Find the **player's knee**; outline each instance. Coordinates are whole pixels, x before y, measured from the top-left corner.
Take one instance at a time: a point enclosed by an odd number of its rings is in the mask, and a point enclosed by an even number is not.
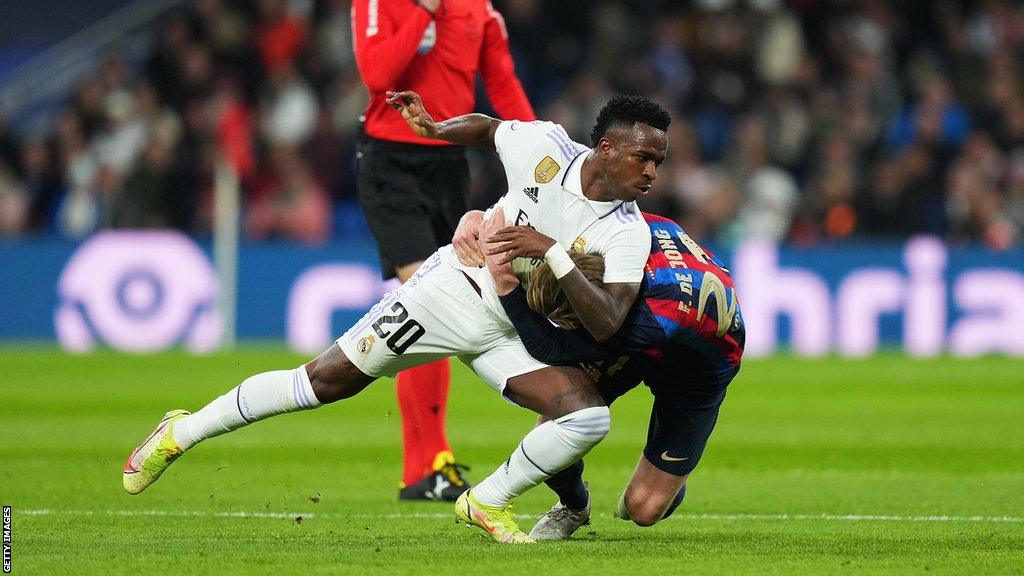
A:
[[[664,506],[657,502],[653,502],[649,499],[631,498],[627,497],[626,504],[630,519],[639,526],[645,527],[654,525],[664,517]]]
[[[609,408],[603,404],[586,409],[595,419],[596,424],[595,433],[603,439],[610,432],[611,417]],[[594,417],[596,416],[601,416],[598,418]]]
[[[334,345],[315,359],[305,365],[308,376],[315,395],[320,402],[325,404],[351,397],[363,390],[373,379],[363,373],[350,362],[338,345]]]
[[[610,411],[607,406],[596,406],[578,410],[556,420],[559,427],[565,430],[585,438],[585,443],[595,445],[601,441],[610,432]]]
[[[652,526],[670,515],[682,500],[681,494],[685,493],[683,489],[670,501],[666,500],[660,493],[642,490],[628,490],[624,497],[624,502],[629,519],[639,526]]]
[[[655,525],[660,519],[657,514],[649,513],[643,510],[639,510],[637,511],[631,511],[631,520],[637,525],[643,527],[647,527]]]
[[[554,421],[567,441],[575,445],[582,446],[589,450],[598,444],[608,435],[608,431],[611,427],[611,413],[606,406],[595,406],[581,410],[577,410]]]

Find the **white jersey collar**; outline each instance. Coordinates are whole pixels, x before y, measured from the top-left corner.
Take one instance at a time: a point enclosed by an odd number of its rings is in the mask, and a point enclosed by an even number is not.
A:
[[[620,200],[606,201],[597,201],[591,200],[583,194],[582,185],[582,167],[586,159],[593,150],[589,149],[580,153],[571,161],[564,174],[561,183],[562,187],[567,191],[585,201],[590,207],[598,218],[601,219],[615,212],[625,202]]]
[[[582,189],[582,166],[586,158],[592,150],[588,149],[578,154],[573,158],[562,177],[561,185],[564,189],[577,196],[585,198]]]

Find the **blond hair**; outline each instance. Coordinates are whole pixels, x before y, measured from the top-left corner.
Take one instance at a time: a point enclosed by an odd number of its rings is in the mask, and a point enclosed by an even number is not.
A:
[[[545,316],[562,328],[571,329],[579,328],[582,324],[576,312],[569,301],[547,263],[543,263],[532,272],[531,279],[527,292],[527,303],[535,311]],[[587,280],[596,286],[602,287],[605,267],[604,257],[599,254],[583,254],[574,252],[569,255]]]

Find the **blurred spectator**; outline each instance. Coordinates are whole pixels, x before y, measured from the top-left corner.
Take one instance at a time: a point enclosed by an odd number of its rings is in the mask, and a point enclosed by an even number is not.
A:
[[[17,159],[19,155],[19,146],[17,140],[8,129],[7,120],[3,110],[0,108],[0,166],[5,166],[9,169],[13,169],[17,164]]]
[[[122,88],[108,93],[104,99],[104,122],[93,139],[91,147],[98,162],[102,165],[121,173],[128,171],[142,151],[148,136],[146,123],[137,115],[136,102],[131,93]]]
[[[174,151],[169,142],[159,138],[152,138],[144,151],[138,167],[125,183],[123,192],[113,202],[111,208],[111,226],[123,228],[151,228],[182,227],[189,208],[178,203],[184,195],[180,193],[180,183],[174,172]]]
[[[260,177],[246,215],[245,232],[250,239],[259,240],[269,238],[290,238],[310,244],[322,243],[330,236],[331,228],[330,205],[325,191],[293,148],[282,146],[271,151],[270,171]]]
[[[728,238],[732,244],[750,237],[780,241],[787,235],[799,192],[795,181],[789,173],[771,164],[768,129],[768,124],[759,116],[748,116],[739,123],[736,133],[735,147],[730,160],[733,179],[741,183],[742,191],[737,217],[729,226]]]
[[[28,223],[28,230],[40,230],[45,225],[49,209],[59,193],[59,178],[55,172],[50,151],[45,142],[38,140],[30,140],[25,143],[22,149],[21,160],[21,176],[28,199],[30,212]]]
[[[262,124],[263,135],[269,144],[294,146],[302,144],[311,136],[315,127],[319,106],[313,91],[303,80],[291,64],[281,64],[270,72],[269,84],[261,97],[260,107],[263,119]]]
[[[88,153],[79,153],[67,165],[66,173],[67,189],[56,207],[56,228],[58,232],[67,237],[76,239],[83,238],[98,229],[103,221],[103,209],[99,195],[99,166]]]
[[[286,0],[259,0],[259,21],[255,29],[255,41],[264,69],[272,73],[280,68],[293,65],[307,37],[308,25],[304,14],[289,12]]]
[[[889,158],[874,167],[872,174],[868,175],[869,180],[858,206],[858,219],[861,231],[867,235],[879,238],[893,239],[908,235],[914,231],[912,214],[914,209],[912,200],[906,192],[906,178],[899,158]]]
[[[731,243],[753,235],[808,244],[856,238],[899,238],[926,232],[999,250],[1021,245],[1024,232],[1024,5],[1011,1],[907,3],[861,0],[832,3],[771,0],[705,0],[694,3],[628,0],[583,1],[493,0],[506,19],[512,51],[524,89],[545,117],[562,123],[575,139],[586,142],[595,108],[616,92],[643,93],[674,109],[669,157],[644,207],[680,219],[694,237]],[[198,234],[211,231],[213,167],[222,159],[237,167],[252,222],[281,221],[263,216],[283,198],[326,198],[327,203],[350,202],[354,196],[353,156],[358,118],[367,101],[353,58],[349,0],[193,0],[156,24],[156,41],[142,68],[113,51],[69,95],[67,106],[56,114],[51,133],[18,138],[0,115],[0,169],[3,173],[4,234],[56,232],[78,238],[104,226],[175,226]],[[503,191],[505,177],[491,155],[471,153],[471,205],[487,206]],[[285,225],[254,225],[253,236],[323,238],[327,228],[319,221],[306,230]]]
[[[14,174],[6,168],[0,167],[0,237],[16,236],[23,233],[27,226],[30,203],[29,195]]]

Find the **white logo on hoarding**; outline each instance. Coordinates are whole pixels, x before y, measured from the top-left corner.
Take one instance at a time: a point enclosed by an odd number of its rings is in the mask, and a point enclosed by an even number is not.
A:
[[[800,356],[819,356],[835,350],[844,356],[862,357],[878,351],[882,318],[901,316],[903,349],[915,357],[935,356],[946,350],[960,357],[995,352],[1024,356],[1024,294],[1024,274],[1008,268],[974,268],[951,277],[947,270],[948,252],[941,239],[917,236],[905,244],[901,267],[856,267],[838,281],[834,297],[824,275],[811,269],[779,265],[779,247],[767,242],[750,241],[740,246],[733,256],[736,284],[746,328],[746,357],[761,357],[775,352],[779,344],[779,320],[784,317],[788,324],[788,345]],[[949,313],[957,314],[951,323]]]
[[[367,266],[356,264],[320,264],[305,270],[295,281],[289,293],[287,319],[287,341],[293,350],[304,353],[315,353],[320,351],[336,337],[332,324],[332,316],[336,310],[366,310],[379,299],[384,290],[384,286],[377,272]],[[367,353],[373,347],[373,340],[368,340],[365,347]]]
[[[76,352],[90,351],[100,342],[121,351],[144,352],[161,350],[183,342],[188,349],[197,352],[212,351],[220,344],[223,329],[222,320],[216,305],[217,279],[209,260],[194,242],[183,234],[169,231],[112,231],[99,233],[83,244],[74,252],[62,271],[58,285],[60,301],[54,320],[58,340],[65,349]]]

